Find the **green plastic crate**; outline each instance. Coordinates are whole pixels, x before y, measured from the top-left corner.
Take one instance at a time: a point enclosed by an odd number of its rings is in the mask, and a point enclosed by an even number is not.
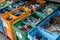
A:
[[[6,2],[5,2],[1,4],[0,5],[0,9],[6,8],[8,6],[12,4],[12,2],[8,1]]]
[[[41,12],[35,11],[32,15],[23,20],[26,24],[33,26],[35,26],[40,22],[46,18],[46,15]],[[29,19],[33,20],[29,22],[28,18]],[[32,21],[36,21],[37,22],[32,22]]]
[[[36,11],[42,12],[47,16],[48,16],[52,13],[56,11],[54,10],[57,10],[60,6],[60,4],[52,2],[47,2],[45,6],[42,8]],[[44,12],[44,9],[46,9],[46,7],[48,8],[52,8],[50,10],[52,9],[53,11],[52,12],[48,14],[49,13]],[[48,11],[48,10],[47,9],[47,11]]]
[[[28,26],[30,29],[26,30],[22,30],[18,28],[21,27],[25,27],[22,25],[28,25],[26,24],[22,21],[19,20],[13,24],[13,27],[16,38],[16,40],[29,40],[28,37],[28,31],[33,27],[31,27],[29,24]]]

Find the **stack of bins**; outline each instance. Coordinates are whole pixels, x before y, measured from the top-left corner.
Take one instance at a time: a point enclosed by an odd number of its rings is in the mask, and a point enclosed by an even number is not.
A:
[[[31,14],[31,13],[30,9],[24,8],[26,7],[22,7],[20,8],[16,8],[18,9],[11,11],[13,12],[6,12],[3,14],[2,14],[1,18],[3,23],[5,34],[5,35],[11,39],[11,40],[15,40],[15,37],[14,32],[12,26],[12,24],[15,20],[20,19],[20,20],[23,19]],[[15,14],[17,10],[21,11],[21,8],[23,12],[24,10],[23,14],[15,16],[14,14]],[[25,11],[26,10],[28,11]]]
[[[60,9],[58,9],[58,10],[46,18],[43,22],[38,25],[38,27],[41,27],[43,29],[40,31],[42,31],[42,32],[43,34],[41,35],[49,39],[50,40],[60,40],[60,33],[59,29],[60,27],[59,23],[60,19],[59,21],[60,15]],[[43,32],[45,31],[45,32],[48,32],[49,34]],[[43,31],[42,30],[44,30],[44,31]],[[49,35],[49,38],[48,36]]]
[[[28,37],[29,39],[32,40],[36,40],[36,35],[39,39],[39,37],[42,37],[48,40],[60,40],[60,34],[53,33],[45,29],[44,30],[44,26],[49,25],[47,23],[50,19],[51,18],[55,17],[55,16],[59,15],[60,12],[55,10],[59,9],[57,8],[60,7],[60,5],[59,4],[55,4],[54,8],[55,6],[54,12],[51,12],[53,13],[49,16],[42,22],[38,25],[39,26],[35,28],[30,31],[29,30]],[[50,3],[52,2],[48,3],[48,4],[52,4]],[[37,10],[40,11],[41,13],[41,10]],[[53,7],[53,6],[52,5],[52,7]],[[44,10],[44,7],[43,8]],[[56,12],[55,13],[55,11],[56,11]],[[42,29],[42,27],[43,27],[43,28]],[[38,33],[38,31],[39,31],[39,32]],[[40,35],[37,35],[38,34]]]
[[[34,0],[30,2],[29,3],[24,5],[25,7],[30,8],[32,12],[33,12],[38,9],[42,7],[46,4],[46,1],[42,0]]]
[[[21,21],[21,20],[18,19],[18,20],[15,21],[15,22],[13,22],[13,29],[14,29],[15,35],[17,40],[21,40],[22,39],[22,40],[29,40],[27,36],[28,36],[28,33],[30,31],[30,29],[34,28],[33,26],[36,26],[38,24],[38,22],[41,22],[46,17],[44,14],[36,11],[30,15],[29,17],[26,18]],[[28,31],[23,31],[23,30],[19,29],[19,26],[21,28],[24,27],[24,26],[21,25],[25,25],[25,27]],[[26,22],[29,21],[31,19],[32,21],[37,21],[35,23],[32,24],[30,22]],[[27,28],[26,28],[26,25],[28,25]],[[40,20],[41,17],[41,20]],[[29,26],[31,26],[29,27]],[[31,28],[29,29],[29,28]],[[29,19],[29,20],[28,19]]]

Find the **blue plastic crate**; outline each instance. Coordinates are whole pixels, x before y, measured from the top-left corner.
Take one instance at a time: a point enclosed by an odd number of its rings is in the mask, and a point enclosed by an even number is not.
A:
[[[42,37],[38,28],[37,27],[28,32],[28,36],[29,40],[36,40],[35,36],[40,37]]]
[[[0,32],[4,34],[4,30],[1,18],[1,16],[3,12],[1,10],[0,12]]]
[[[45,24],[46,26],[46,23],[51,19],[49,18],[54,18],[56,16],[60,15],[60,11],[58,10],[55,11],[55,12],[51,14],[44,20],[42,21],[44,22],[39,23],[38,26],[43,27]]]
[[[13,3],[13,4],[8,6],[8,7],[5,8],[5,10],[10,12],[11,11],[17,8],[19,8],[19,7],[24,5],[24,2],[20,1],[19,1],[15,3]]]
[[[60,9],[59,9],[55,12],[46,18],[43,22],[38,25],[38,27],[40,27],[43,28],[43,30],[41,30],[42,36],[49,38],[50,40],[60,40],[60,33],[58,34],[58,33],[55,33],[45,29],[44,28],[46,25],[49,25],[47,24],[50,21],[50,19],[56,17],[56,16],[60,16]],[[45,31],[47,32],[45,33]],[[44,31],[43,31],[44,30]]]
[[[4,30],[1,18],[0,20],[0,32],[4,34]]]
[[[31,40],[36,40],[34,36],[41,37],[47,40],[60,40],[60,35],[49,32],[46,30],[40,27],[37,27],[33,29],[28,33],[28,38]]]

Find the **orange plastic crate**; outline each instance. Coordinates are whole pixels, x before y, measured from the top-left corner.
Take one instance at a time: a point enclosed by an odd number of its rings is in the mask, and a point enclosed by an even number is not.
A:
[[[13,22],[18,19],[22,20],[30,15],[31,15],[31,10],[28,9],[24,7],[20,7],[10,12],[6,12],[3,14],[2,14],[1,18],[3,23],[5,34],[5,35],[11,39],[11,40],[15,40],[14,29],[13,31],[12,24]],[[17,10],[21,10],[19,11],[23,10],[24,12],[22,15],[18,16],[13,15],[13,13],[14,15]],[[25,11],[26,10],[28,11]]]
[[[0,0],[0,4],[6,1],[7,0]]]
[[[17,18],[21,19],[21,20],[30,15],[31,15],[31,9],[27,8],[26,9],[24,5],[22,8],[22,6],[10,12],[11,14],[11,16],[15,16]],[[13,15],[16,14],[17,11],[23,11],[23,14],[18,16]]]
[[[1,18],[3,23],[5,35],[11,39],[11,40],[15,40],[14,32],[12,28],[12,23],[11,22],[15,19],[17,19],[15,17],[11,16],[9,12],[5,12],[7,13],[2,14]],[[11,19],[8,18],[11,17]]]
[[[46,1],[42,0],[36,0],[29,2],[30,3],[23,5],[26,6],[31,6],[32,4],[39,3],[40,6],[37,8],[32,8],[31,11],[33,12],[38,9],[42,7],[46,4]]]

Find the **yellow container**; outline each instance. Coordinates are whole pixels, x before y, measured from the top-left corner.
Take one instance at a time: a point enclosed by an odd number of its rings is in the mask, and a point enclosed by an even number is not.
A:
[[[2,14],[1,18],[3,23],[5,34],[5,35],[11,39],[12,40],[17,40],[15,38],[14,31],[12,27],[12,23],[16,20],[18,19],[22,20],[30,15],[31,15],[31,10],[28,9],[24,7],[20,7],[10,12],[6,12],[3,14]],[[18,9],[19,11],[23,10],[24,11],[23,14],[19,15],[20,16],[16,16],[14,15]],[[24,10],[29,10],[27,11]]]
[[[42,0],[36,0],[29,2],[30,3],[23,5],[27,7],[28,6],[30,6],[36,3],[39,3],[39,7],[35,8],[31,8],[32,13],[33,12],[38,9],[42,7],[46,4],[46,1]]]

